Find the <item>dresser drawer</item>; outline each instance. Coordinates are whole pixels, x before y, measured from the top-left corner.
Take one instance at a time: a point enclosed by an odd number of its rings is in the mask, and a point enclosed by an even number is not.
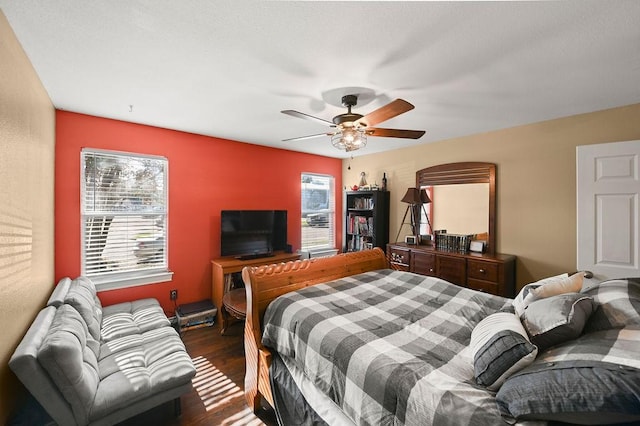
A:
[[[392,269],[409,270],[411,254],[410,250],[395,246],[388,246],[387,251],[388,260],[391,265]],[[401,266],[402,268],[397,268]]]
[[[467,287],[471,289],[476,290],[490,294],[499,295],[499,291],[498,286],[496,283],[468,278],[467,281]]]
[[[414,251],[411,255],[411,262],[412,264],[411,271],[419,274],[431,276],[436,276],[436,257],[434,254]]]
[[[466,262],[464,258],[461,258],[437,255],[437,276],[445,280],[455,284],[464,286],[466,283]]]
[[[470,259],[467,263],[468,269],[468,278],[473,279],[487,281],[494,283],[498,283],[498,265],[494,263],[475,260]]]
[[[411,272],[409,265],[398,263],[390,262],[389,267],[390,269],[398,271]]]

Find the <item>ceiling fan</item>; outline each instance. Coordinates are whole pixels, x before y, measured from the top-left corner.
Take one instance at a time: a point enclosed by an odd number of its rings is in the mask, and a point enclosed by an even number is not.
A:
[[[403,99],[397,99],[382,107],[366,115],[352,113],[350,109],[357,104],[357,95],[344,95],[341,100],[343,106],[347,107],[347,113],[337,115],[330,121],[293,110],[284,110],[280,112],[288,115],[321,123],[335,129],[335,131],[286,139],[282,141],[294,141],[308,139],[323,136],[331,136],[333,146],[348,152],[356,150],[366,146],[367,136],[404,138],[417,139],[424,135],[426,131],[418,130],[409,130],[378,128],[372,126],[414,109],[413,105]]]

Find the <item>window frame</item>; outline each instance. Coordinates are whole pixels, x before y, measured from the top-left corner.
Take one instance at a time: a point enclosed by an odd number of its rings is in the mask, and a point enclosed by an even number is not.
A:
[[[168,250],[169,244],[168,232],[169,204],[168,184],[169,174],[169,163],[167,157],[146,154],[89,148],[82,148],[80,158],[80,251],[81,275],[89,277],[94,283],[99,291],[125,288],[171,281],[173,274],[168,265],[169,254]],[[133,158],[137,160],[148,159],[159,161],[163,171],[163,186],[162,191],[164,195],[161,210],[153,210],[153,214],[143,211],[134,212],[128,211],[118,211],[114,209],[89,212],[86,208],[87,182],[85,171],[88,156],[95,156],[114,157],[120,161],[127,158]],[[93,217],[114,217],[147,216],[162,216],[163,228],[162,234],[163,240],[163,247],[162,260],[160,266],[133,269],[122,271],[111,271],[99,273],[91,272],[87,262],[87,238],[88,234],[87,219]]]
[[[337,230],[336,214],[335,177],[331,175],[308,172],[301,172],[301,179],[300,195],[301,199],[301,246],[300,250],[309,252],[326,250],[327,249],[335,249],[336,234]],[[329,188],[327,191],[327,209],[316,210],[320,212],[326,212],[328,217],[328,227],[329,241],[325,244],[315,245],[311,244],[305,245],[305,241],[304,237],[305,233],[304,226],[302,222],[310,211],[316,211],[305,208],[305,189],[304,185],[313,182],[305,182],[305,178],[313,180],[314,177],[321,179],[328,179]]]

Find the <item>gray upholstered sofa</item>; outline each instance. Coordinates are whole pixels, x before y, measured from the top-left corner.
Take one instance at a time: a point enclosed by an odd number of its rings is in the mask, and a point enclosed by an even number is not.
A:
[[[180,410],[179,397],[192,388],[191,380],[197,372],[179,336],[155,299],[145,299],[102,307],[93,284],[88,278],[80,277],[74,280],[67,278],[60,281],[54,290],[45,308],[39,313],[9,361],[10,368],[58,425],[111,425],[163,403],[174,400],[177,414]]]

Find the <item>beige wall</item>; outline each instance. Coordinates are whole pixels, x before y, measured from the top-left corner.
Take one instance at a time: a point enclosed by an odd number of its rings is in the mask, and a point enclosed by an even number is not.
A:
[[[347,170],[348,160],[343,161],[343,182],[347,187],[358,183],[360,171],[366,171],[368,183],[379,182],[386,171],[391,195],[390,239],[395,239],[406,204],[399,202],[407,187],[415,186],[415,172],[425,167],[444,163],[468,161],[485,161],[497,164],[497,251],[517,256],[517,287],[543,277],[562,272],[576,270],[576,146],[591,144],[640,139],[640,103],[628,106],[553,120],[434,143],[429,143],[394,151],[357,157],[350,161],[351,170]]]
[[[18,401],[24,394],[23,389],[7,365],[9,358],[39,310],[43,307],[52,288],[54,268],[54,224],[53,220],[55,112],[47,94],[33,68],[12,31],[4,15],[0,12],[0,116],[0,320],[3,329],[0,335],[0,423],[4,423]]]

